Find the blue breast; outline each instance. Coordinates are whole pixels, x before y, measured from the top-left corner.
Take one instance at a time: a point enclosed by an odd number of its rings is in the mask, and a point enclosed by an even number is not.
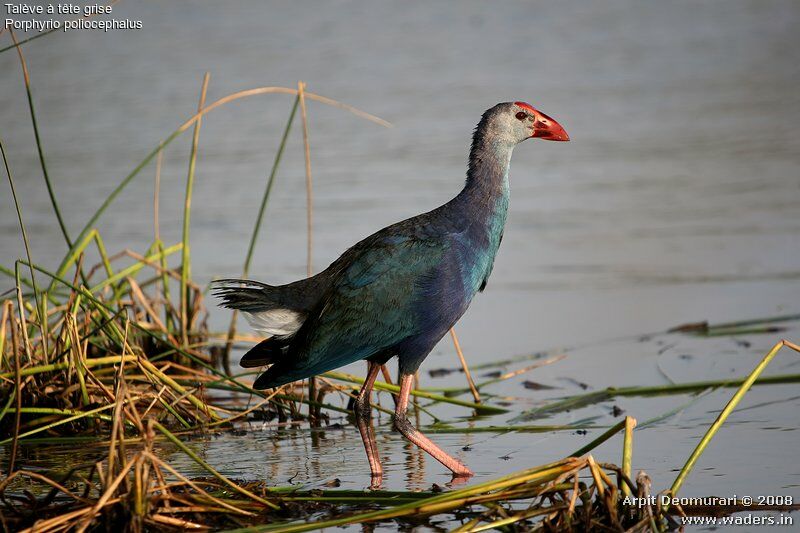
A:
[[[504,180],[502,193],[487,199],[487,204],[476,209],[480,215],[459,240],[461,255],[459,261],[462,266],[462,278],[463,288],[468,301],[483,287],[490,276],[503,233],[508,211],[509,201],[508,181]]]

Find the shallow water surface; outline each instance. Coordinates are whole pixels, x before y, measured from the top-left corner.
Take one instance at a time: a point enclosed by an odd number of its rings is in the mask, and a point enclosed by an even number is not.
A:
[[[646,383],[679,383],[703,380],[713,368],[717,379],[745,377],[773,344],[761,335],[713,338],[671,334],[613,341],[561,351],[567,358],[486,388],[484,392],[513,410],[509,414],[471,418],[472,412],[458,407],[419,403],[439,419],[439,427],[428,414],[418,413],[417,422],[437,443],[467,463],[477,474],[470,482],[477,482],[562,458],[584,446],[625,415],[636,417],[642,428],[635,432],[633,468],[647,470],[658,489],[667,488],[710,423],[736,390],[721,388],[676,395],[621,397],[529,421],[511,421],[521,412],[566,396]],[[687,495],[798,494],[800,472],[787,470],[785,463],[797,438],[797,384],[755,386],[722,428],[682,490]],[[367,488],[370,484],[369,470],[357,430],[345,420],[333,418],[329,426],[311,431],[305,423],[295,428],[277,428],[275,423],[251,423],[247,435],[225,434],[192,444],[206,459],[226,474],[237,478],[282,480],[301,488],[321,487],[337,478],[344,488]],[[400,434],[392,431],[389,416],[373,411],[379,447],[386,471],[382,489],[422,490],[451,481],[443,466],[406,444]],[[437,433],[435,427],[469,428],[493,425],[567,425],[579,423],[586,426],[586,430],[547,431],[540,433]],[[788,349],[776,359],[764,375],[797,374],[797,359]],[[619,434],[591,453],[607,462],[621,463],[622,439]],[[421,376],[427,386],[463,385],[463,376],[457,373],[443,380]],[[189,471],[203,472],[177,450],[170,458]],[[610,377],[599,371],[608,364],[625,368],[625,375]],[[530,380],[555,388],[551,390],[528,390],[522,382]],[[499,367],[504,371],[528,366],[530,360]],[[391,398],[381,393],[381,405],[391,408]],[[475,370],[479,381],[486,381],[485,370]],[[788,331],[798,334],[800,323],[793,322]],[[752,463],[741,457],[756,453]],[[754,466],[760,475],[753,476]]]
[[[566,359],[487,390],[511,398],[514,410],[580,391],[577,380],[595,391],[609,386],[652,385],[745,375],[781,335],[798,340],[796,323],[785,333],[708,339],[679,335],[638,337],[699,319],[717,322],[800,312],[800,194],[799,5],[793,1],[733,2],[511,2],[487,11],[480,2],[420,4],[401,10],[389,4],[241,2],[236,5],[143,2],[115,4],[115,16],[143,19],[143,31],[58,33],[25,45],[47,162],[68,226],[74,235],[108,193],[158,142],[193,113],[203,71],[211,71],[209,101],[242,88],[307,82],[310,89],[382,116],[395,125],[389,130],[315,103],[309,104],[315,200],[314,267],[319,271],[349,245],[385,225],[442,204],[461,187],[470,133],[481,112],[498,101],[526,99],[564,124],[572,143],[527,142],[517,148],[511,168],[512,202],[504,240],[489,284],[457,327],[468,360],[475,365],[542,350],[568,353]],[[268,170],[292,99],[285,95],[244,100],[214,112],[203,121],[192,217],[193,274],[201,281],[239,273]],[[716,438],[683,489],[686,495],[800,494],[795,454],[800,401],[794,384],[754,388]],[[316,487],[336,477],[349,489],[368,486],[368,471],[356,430],[346,425],[324,430],[251,428],[246,436],[225,435],[192,442],[212,464],[231,476]],[[54,266],[66,252],[43,186],[16,56],[0,54],[0,125],[23,205],[35,262]],[[301,138],[296,127],[275,186],[251,272],[253,277],[275,283],[292,281],[305,273],[305,190]],[[481,479],[559,458],[589,441],[600,429],[533,434],[437,434],[435,440],[467,461]],[[650,473],[658,490],[665,488],[733,390],[717,389],[670,418],[637,432],[633,465]],[[152,239],[152,166],[128,188],[99,223],[109,250],[146,248]],[[385,487],[418,490],[449,481],[439,465],[407,448],[382,415],[377,436],[387,469]],[[165,241],[179,241],[189,135],[168,149],[162,173],[160,227]],[[611,425],[613,404],[643,422],[689,402],[690,396],[621,398],[531,423],[565,423],[590,418],[594,425]],[[13,207],[4,194],[0,203],[0,246],[4,266],[23,254]],[[463,382],[461,375],[429,379],[427,369],[455,366],[454,350],[446,338],[423,366],[422,386]],[[620,462],[621,444],[617,437],[595,452],[603,461]],[[796,373],[797,354],[780,355],[768,372]],[[433,413],[451,422],[471,413],[437,406]],[[559,389],[530,392],[520,385],[527,378]],[[211,326],[223,330],[229,315],[211,308]],[[460,424],[502,424],[507,416]],[[172,458],[190,473],[195,468],[177,453]]]
[[[771,335],[753,334],[713,337],[673,333],[615,339],[563,349],[522,354],[511,363],[474,370],[478,383],[491,378],[494,371],[510,371],[543,361],[556,361],[513,378],[483,388],[484,397],[492,404],[508,406],[510,413],[477,417],[468,409],[420,400],[423,411],[413,411],[412,419],[442,447],[468,464],[476,474],[468,483],[476,483],[562,458],[583,447],[626,415],[637,417],[639,426],[634,435],[633,471],[645,470],[653,480],[653,491],[666,490],[715,416],[734,393],[734,388],[707,388],[681,394],[617,397],[515,423],[517,415],[569,396],[599,392],[610,386],[621,387],[649,384],[683,383],[708,379],[733,379],[747,375],[772,345]],[[236,431],[189,438],[187,445],[223,474],[239,480],[266,481],[276,486],[306,489],[338,487],[342,489],[367,490],[373,487],[360,437],[346,417],[334,413],[316,430],[301,421],[293,426],[255,420],[239,425]],[[699,460],[683,488],[681,496],[739,496],[779,495],[796,497],[800,491],[800,474],[790,466],[797,439],[797,408],[800,401],[796,383],[754,386]],[[440,464],[408,444],[392,428],[388,415],[373,411],[377,441],[385,473],[380,489],[422,491],[443,487],[458,487]],[[29,446],[22,449],[26,467],[61,472],[79,462],[93,463],[106,451],[96,446],[84,448]],[[207,472],[169,443],[158,444],[161,454],[185,475],[207,477]],[[574,425],[571,429],[534,432],[467,432],[491,425]],[[599,461],[621,463],[622,438],[619,434],[591,452]],[[776,357],[764,376],[797,374],[797,357],[787,350]],[[456,371],[441,379],[422,374],[422,383],[428,387],[463,386],[463,375]],[[430,368],[453,368],[454,359],[443,353],[431,360]],[[784,336],[795,337],[800,333],[800,321],[781,322]],[[434,524],[449,529],[458,524],[437,516]],[[388,409],[393,403],[385,392],[375,398]],[[523,384],[528,380],[552,389],[531,389]],[[624,369],[614,376],[605,369],[609,366]],[[330,394],[325,400],[338,404],[337,394]],[[246,396],[233,399],[247,403]]]

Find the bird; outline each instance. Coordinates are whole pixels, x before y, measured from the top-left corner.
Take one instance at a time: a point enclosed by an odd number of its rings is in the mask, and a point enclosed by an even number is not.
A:
[[[449,201],[430,211],[387,226],[350,247],[326,269],[313,276],[283,285],[271,285],[253,280],[223,279],[213,282],[212,289],[223,307],[241,311],[254,329],[269,337],[249,350],[239,362],[244,368],[271,366],[254,381],[254,389],[269,389],[327,372],[362,359],[367,361],[367,375],[354,403],[354,416],[363,441],[373,480],[382,478],[383,471],[370,421],[370,396],[381,366],[397,356],[399,393],[395,400],[394,426],[401,434],[451,471],[454,478],[473,476],[472,470],[425,437],[407,418],[407,407],[415,373],[431,350],[464,314],[475,295],[485,289],[502,239],[509,205],[509,167],[514,146],[528,139],[570,141],[567,133],[557,121],[523,101],[499,103],[484,112],[474,131],[470,148],[467,174],[463,189]]]

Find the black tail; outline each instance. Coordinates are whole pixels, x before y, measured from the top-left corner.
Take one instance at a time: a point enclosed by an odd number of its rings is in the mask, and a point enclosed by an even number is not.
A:
[[[277,308],[284,308],[306,313],[316,305],[330,284],[328,272],[324,271],[319,274],[284,285],[275,286],[251,280],[239,279],[224,279],[212,281],[211,288],[214,295],[221,298],[223,307],[254,313]]]
[[[274,308],[276,304],[275,299],[271,294],[275,287],[257,281],[237,279],[223,279],[213,281],[211,285],[212,293],[221,299],[221,306],[252,313],[268,310]]]
[[[256,330],[271,336],[248,351],[241,359],[241,367],[252,368],[275,363],[285,359],[294,335],[311,309],[317,304],[330,283],[329,275],[325,271],[315,276],[284,285],[274,286],[251,280],[235,279],[226,279],[216,280],[211,283],[212,294],[221,300],[220,306],[241,311]]]

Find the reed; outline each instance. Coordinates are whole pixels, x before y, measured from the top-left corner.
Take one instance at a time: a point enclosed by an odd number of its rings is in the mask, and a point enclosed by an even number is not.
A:
[[[678,493],[685,479],[707,447],[713,437],[753,384],[758,380],[760,375],[782,348],[786,347],[800,353],[800,346],[786,340],[781,340],[770,350],[741,384],[735,393],[706,432],[684,465],[670,488],[670,492],[674,495]]]
[[[615,397],[671,395],[701,392],[707,389],[721,387],[725,388],[738,387],[747,382],[748,377],[719,380],[709,380],[657,386],[625,387],[611,387],[603,390],[571,396],[536,408],[525,411],[513,419],[514,422],[534,420],[557,413],[606,401]],[[800,374],[779,374],[770,376],[758,377],[753,385],[768,385],[794,383],[800,382]]]
[[[189,241],[190,227],[191,201],[195,175],[199,137],[202,121],[201,115],[194,125],[194,133],[192,139],[184,204],[184,211],[182,231],[182,251],[180,295],[181,337],[184,346],[188,345],[188,328],[191,327],[188,306],[189,295],[187,290],[190,273],[190,245]],[[202,112],[205,102],[210,75],[206,71],[202,84],[198,106],[198,113]]]
[[[34,135],[38,155],[43,176],[51,203],[60,228],[68,247],[72,247],[72,242],[62,216],[61,212],[49,174],[43,149],[36,115],[31,86],[30,76],[22,50],[18,43],[13,29],[9,29],[11,37],[16,49],[23,75],[23,78]]]

